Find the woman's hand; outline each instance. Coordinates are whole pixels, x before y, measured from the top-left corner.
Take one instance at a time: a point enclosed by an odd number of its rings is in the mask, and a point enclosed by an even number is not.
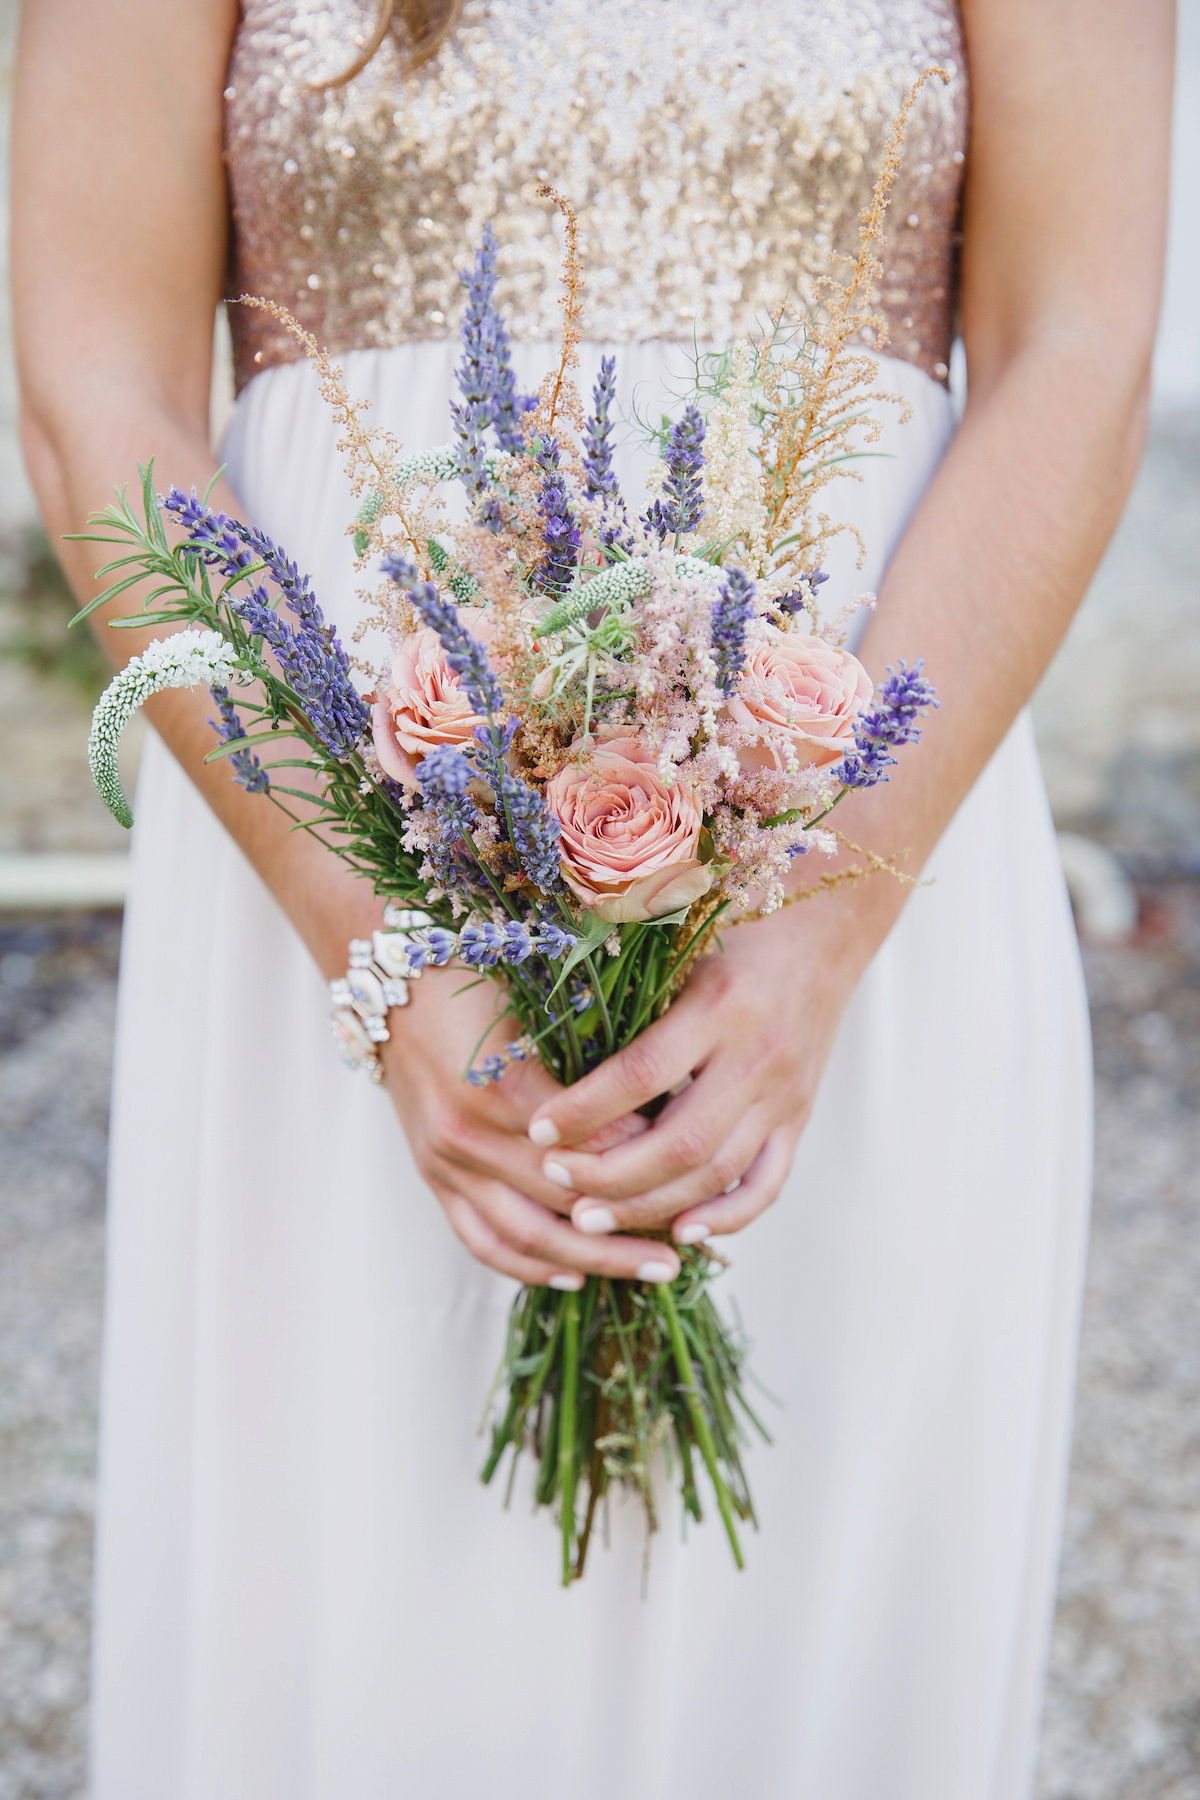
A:
[[[570,1216],[583,1234],[671,1227],[676,1242],[687,1244],[741,1229],[774,1202],[786,1177],[861,961],[823,939],[830,915],[816,901],[811,930],[808,904],[728,931],[722,952],[709,953],[697,964],[682,993],[663,1018],[578,1084],[540,1099],[528,1132],[535,1145],[555,1146],[542,1163],[542,1173],[565,1196],[575,1194]],[[601,1149],[588,1142],[617,1120],[665,1093],[673,1095],[644,1136]]]
[[[409,1011],[393,1016],[394,1028],[383,1055],[386,1084],[420,1170],[465,1248],[488,1266],[528,1284],[578,1289],[586,1274],[657,1281],[674,1279],[680,1259],[670,1245],[628,1236],[607,1241],[581,1232],[565,1217],[576,1197],[543,1173],[542,1154],[529,1139],[528,1128],[533,1112],[557,1101],[564,1091],[536,1061],[515,1064],[494,1084],[473,1088],[462,1079],[474,1051],[478,1057],[515,1035],[517,1026],[498,1017],[498,994],[490,983],[462,993],[463,971],[430,971],[421,976]],[[646,1122],[619,1109],[587,1136],[592,1154],[646,1132]],[[476,1050],[489,1021],[496,1021],[489,1043]]]

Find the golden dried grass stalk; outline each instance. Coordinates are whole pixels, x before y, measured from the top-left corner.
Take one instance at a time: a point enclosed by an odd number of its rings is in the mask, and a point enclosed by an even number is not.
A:
[[[802,574],[819,562],[822,549],[835,528],[824,514],[813,516],[815,496],[839,474],[856,473],[843,465],[855,446],[878,440],[879,420],[864,416],[863,408],[876,403],[902,404],[896,396],[874,389],[878,368],[870,352],[851,349],[853,340],[869,332],[880,349],[887,342],[887,322],[876,309],[876,284],[883,268],[877,253],[901,160],[908,118],[925,81],[935,76],[948,83],[950,77],[943,68],[931,64],[917,79],[896,116],[870,200],[860,216],[858,256],[848,263],[847,277],[825,276],[817,282],[817,302],[796,347],[780,358],[770,353],[784,324],[785,306],[772,315],[770,334],[759,348],[757,375],[764,391],[766,418],[762,437],[763,496],[767,517],[767,543],[777,577]]]
[[[526,435],[544,438],[553,435],[556,422],[562,416],[579,431],[583,426],[583,411],[573,373],[579,366],[578,349],[581,335],[583,272],[579,243],[578,219],[572,204],[553,187],[547,184],[537,188],[538,197],[552,201],[564,220],[565,237],[561,284],[562,339],[558,367],[546,376],[539,390],[537,404],[526,420]],[[566,463],[568,451],[574,460],[573,446],[560,443],[560,451]]]
[[[430,515],[433,509],[431,489],[411,480],[399,480],[400,444],[390,431],[368,426],[364,419],[370,403],[352,399],[343,372],[311,333],[283,306],[259,296],[240,295],[236,302],[266,312],[279,321],[301,346],[317,371],[321,391],[341,430],[336,446],[355,497],[371,492],[380,496],[377,518],[369,526],[369,553],[402,547],[413,556],[422,579],[432,578],[428,547],[433,528]],[[398,521],[399,533],[387,533],[383,523],[390,518]]]

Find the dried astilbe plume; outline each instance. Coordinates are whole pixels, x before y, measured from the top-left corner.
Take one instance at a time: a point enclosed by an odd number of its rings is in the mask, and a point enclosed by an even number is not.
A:
[[[423,579],[430,579],[434,573],[429,548],[438,508],[432,497],[432,485],[409,473],[401,474],[401,445],[392,432],[366,424],[369,402],[351,398],[343,372],[311,333],[283,306],[258,296],[241,295],[237,302],[271,314],[300,343],[318,373],[320,390],[340,428],[336,446],[355,498],[369,496],[369,501],[348,531],[357,533],[361,545],[359,562],[384,550],[401,551],[414,561]],[[395,531],[385,531],[387,521],[395,521]]]
[[[757,349],[757,382],[763,397],[764,422],[760,448],[766,516],[765,547],[773,567],[772,590],[778,592],[821,561],[824,546],[835,527],[814,508],[817,496],[836,475],[850,473],[844,461],[858,446],[878,440],[881,424],[863,411],[877,403],[902,404],[897,397],[874,389],[878,369],[871,354],[853,349],[854,340],[869,335],[877,349],[887,342],[886,322],[875,308],[884,222],[898,174],[908,117],[922,87],[931,76],[949,82],[948,72],[932,65],[919,76],[897,115],[870,201],[860,216],[858,257],[836,259],[846,264],[846,275],[820,278],[816,308],[792,343],[786,342],[783,306],[772,317],[771,330]]]
[[[564,421],[572,426],[575,434],[583,429],[584,414],[573,373],[578,367],[583,298],[583,272],[579,244],[579,227],[575,210],[567,199],[550,185],[544,185],[537,190],[540,198],[552,201],[562,216],[566,228],[561,286],[562,341],[558,366],[545,377],[538,392],[537,404],[526,420],[527,437],[547,438],[556,434]],[[561,446],[564,458],[575,455],[572,441]]]

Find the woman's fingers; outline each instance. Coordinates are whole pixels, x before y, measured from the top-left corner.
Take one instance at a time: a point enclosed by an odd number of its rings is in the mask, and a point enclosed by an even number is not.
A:
[[[657,1282],[673,1280],[680,1270],[677,1251],[669,1244],[627,1236],[605,1237],[584,1235],[552,1211],[499,1182],[464,1176],[460,1191],[510,1252],[541,1266],[614,1278]]]
[[[723,1235],[739,1231],[763,1213],[776,1199],[789,1172],[795,1151],[797,1136],[793,1130],[781,1127],[771,1133],[755,1161],[732,1192],[690,1208],[676,1218],[672,1227],[673,1236],[678,1243],[697,1242],[702,1226],[708,1235]]]
[[[543,1153],[536,1150],[525,1136],[472,1126],[452,1134],[442,1134],[434,1146],[439,1171],[453,1183],[458,1175],[467,1174],[500,1182],[543,1206],[565,1216],[569,1213],[576,1195],[546,1176],[542,1167]]]
[[[714,1058],[695,1081],[663,1110],[648,1133],[597,1154],[567,1145],[549,1152],[541,1163],[542,1175],[565,1191],[618,1202],[646,1195],[719,1165],[705,1192],[705,1177],[688,1191],[688,1203],[722,1190],[745,1169],[729,1165],[723,1179],[717,1179],[728,1160],[725,1153],[730,1141],[747,1120],[746,1093],[730,1076],[728,1059]],[[766,1134],[764,1127],[747,1163]]]
[[[543,1168],[544,1153],[532,1144],[524,1132],[510,1132],[493,1128],[488,1121],[456,1114],[436,1133],[432,1146],[441,1166],[451,1165],[500,1182],[564,1215],[568,1213],[577,1194],[545,1175]],[[640,1137],[649,1129],[649,1122],[638,1115],[626,1115],[589,1141],[596,1150]]]
[[[667,1014],[624,1049],[607,1058],[598,1068],[536,1110],[527,1129],[532,1142],[544,1150],[555,1145],[578,1145],[625,1114],[633,1112],[681,1083],[704,1058],[711,1044],[711,1021],[697,1006],[689,1006],[684,995]]]
[[[546,1286],[575,1291],[582,1287],[584,1278],[581,1273],[521,1255],[509,1247],[463,1195],[442,1188],[439,1198],[453,1230],[468,1251],[479,1261],[501,1273],[527,1285]]]
[[[625,1199],[604,1200],[586,1190],[571,1206],[571,1220],[578,1229],[590,1235],[616,1230],[627,1231],[661,1229],[691,1207],[718,1197],[735,1187],[755,1163],[770,1129],[768,1120],[756,1109],[749,1112],[711,1158],[679,1177]],[[698,1228],[692,1237],[677,1241],[698,1241],[703,1234]]]

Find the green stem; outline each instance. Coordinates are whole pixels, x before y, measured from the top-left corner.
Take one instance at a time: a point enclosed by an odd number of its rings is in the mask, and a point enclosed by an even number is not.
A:
[[[612,1021],[602,983],[594,963],[593,957],[589,955],[583,959],[583,965],[588,971],[591,981],[592,990],[598,1006],[605,1035],[606,1054],[611,1055],[616,1047]]]
[[[578,1384],[580,1305],[578,1293],[567,1295],[564,1307],[564,1356],[558,1446],[559,1481],[562,1537],[562,1585],[569,1586],[572,1579],[575,1526],[575,1496],[577,1476],[576,1455],[576,1411]]]
[[[658,1290],[658,1296],[665,1318],[691,1422],[715,1492],[718,1505],[737,1567],[743,1569],[744,1563],[727,1488],[718,1466],[716,1451],[711,1432],[698,1392],[692,1360],[682,1328],[671,1283],[663,1283]]]

